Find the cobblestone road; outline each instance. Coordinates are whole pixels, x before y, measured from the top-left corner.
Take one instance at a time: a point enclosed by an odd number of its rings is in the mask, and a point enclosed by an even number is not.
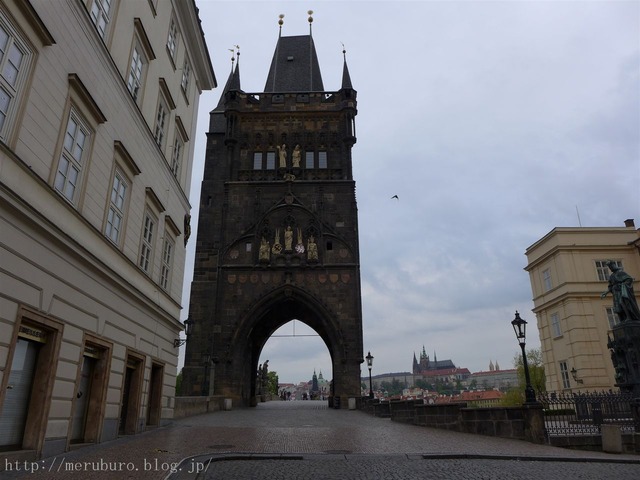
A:
[[[403,479],[445,478],[458,479],[596,479],[637,480],[640,476],[640,456],[576,451],[518,441],[460,433],[396,423],[358,411],[328,409],[325,402],[299,401],[262,403],[255,408],[218,412],[174,421],[171,425],[137,435],[83,448],[34,463],[5,465],[5,471],[0,473],[2,479],[24,478],[53,480],[70,478],[85,479],[164,479],[170,480],[259,479]]]

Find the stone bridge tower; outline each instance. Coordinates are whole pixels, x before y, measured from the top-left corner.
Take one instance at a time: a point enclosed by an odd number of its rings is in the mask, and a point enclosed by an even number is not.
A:
[[[211,112],[199,214],[194,278],[192,284],[189,316],[196,324],[187,344],[182,395],[222,395],[244,405],[253,405],[256,393],[256,373],[261,350],[275,329],[296,318],[313,328],[325,342],[332,360],[332,403],[346,408],[348,397],[360,397],[360,365],[363,361],[361,297],[357,211],[351,152],[355,141],[356,92],[352,86],[345,56],[340,90],[325,91],[310,27],[310,35],[279,37],[263,93],[248,93],[241,90],[239,60],[231,72],[218,106]]]

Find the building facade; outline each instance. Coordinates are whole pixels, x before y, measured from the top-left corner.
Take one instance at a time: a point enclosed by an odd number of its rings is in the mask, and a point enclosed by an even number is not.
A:
[[[606,264],[610,259],[635,279],[634,288],[637,293],[640,276],[640,231],[636,230],[633,220],[627,220],[624,227],[593,227],[555,228],[526,250],[527,264],[533,295],[534,307],[540,338],[545,371],[547,391],[607,390],[616,387],[615,372],[607,344],[610,331],[619,321],[614,311],[611,294],[602,298],[602,293],[607,291],[610,271]]]
[[[486,390],[491,389],[503,391],[506,391],[519,385],[518,374],[516,369],[512,369],[500,370],[499,368],[495,368],[488,371],[482,371],[471,373],[465,382],[465,386],[472,389],[482,389]]]
[[[0,451],[23,458],[49,456],[68,450],[74,444],[97,443],[164,423],[173,417],[178,350],[174,343],[182,329],[180,316],[185,250],[189,232],[189,201],[198,101],[201,92],[217,86],[194,1],[69,0],[7,0],[0,3],[0,433]]]
[[[239,60],[231,72],[218,106],[211,112],[199,214],[194,277],[192,285],[189,315],[194,322],[194,332],[186,348],[182,395],[222,395],[244,405],[256,404],[255,377],[262,348],[275,330],[292,320],[299,320],[314,329],[324,341],[332,357],[332,397],[346,407],[348,398],[360,396],[360,366],[363,360],[357,207],[352,169],[352,148],[355,143],[356,92],[352,87],[345,57],[340,90],[325,91],[311,31],[309,35],[279,36],[263,92],[249,93],[241,89]]]

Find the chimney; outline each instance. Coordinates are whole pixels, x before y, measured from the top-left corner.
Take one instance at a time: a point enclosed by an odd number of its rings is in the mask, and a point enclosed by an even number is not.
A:
[[[624,221],[625,227],[634,228],[635,228],[634,219],[628,219]]]

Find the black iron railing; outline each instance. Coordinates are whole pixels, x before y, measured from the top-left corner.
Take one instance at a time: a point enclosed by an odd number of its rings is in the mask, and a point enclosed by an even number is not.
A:
[[[586,435],[600,435],[602,425],[618,425],[624,433],[630,433],[636,431],[640,432],[640,420],[636,411],[638,399],[634,399],[631,393],[608,391],[610,392],[581,392],[577,393],[553,392],[538,393],[537,399],[544,407],[545,428],[547,436]]]

